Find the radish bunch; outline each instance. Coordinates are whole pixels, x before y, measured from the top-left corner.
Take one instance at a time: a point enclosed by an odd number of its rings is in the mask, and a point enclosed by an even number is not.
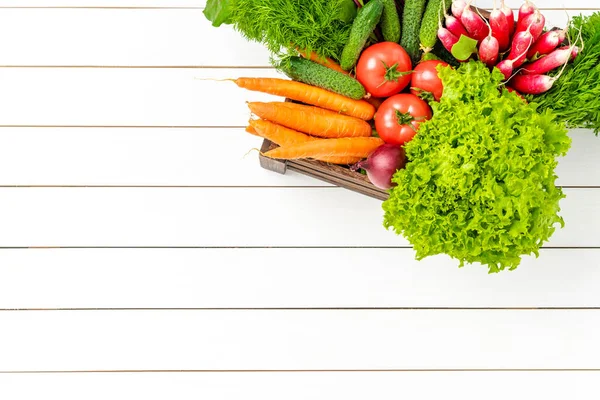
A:
[[[452,15],[445,15],[445,26],[440,22],[438,37],[446,49],[451,52],[453,48],[460,41],[462,36],[472,39],[473,45],[477,40],[477,57],[490,68],[496,67],[503,73],[508,85],[519,92],[527,94],[540,94],[549,90],[560,75],[552,77],[544,75],[555,69],[563,67],[577,56],[579,50],[576,46],[563,45],[566,34],[565,30],[552,30],[544,32],[545,18],[536,6],[528,0],[520,7],[516,21],[512,10],[501,0],[500,8],[494,1],[494,8],[487,19],[471,6],[472,0],[454,0],[451,6]]]

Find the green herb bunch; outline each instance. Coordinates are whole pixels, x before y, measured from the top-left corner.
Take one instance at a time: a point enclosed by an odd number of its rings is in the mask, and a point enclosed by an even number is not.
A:
[[[499,90],[503,76],[497,68],[490,72],[482,62],[469,61],[457,69],[437,67],[444,86],[444,95],[439,103],[432,103],[434,117],[420,126],[419,133],[405,146],[409,162],[405,169],[398,171],[392,180],[398,185],[391,189],[389,199],[383,203],[385,227],[405,236],[415,247],[417,260],[436,254],[447,254],[460,261],[460,265],[477,262],[488,266],[490,272],[516,268],[525,254],[538,254],[538,250],[555,231],[555,224],[565,225],[559,214],[559,201],[565,197],[561,189],[555,186],[557,157],[566,154],[571,144],[566,128],[558,122],[550,111],[538,112],[534,106],[525,104],[521,98],[503,88]]]
[[[224,1],[209,0],[204,12],[205,16],[217,26],[222,23],[231,24],[247,39],[264,44],[273,54],[277,55],[294,48],[315,52],[318,56],[331,58],[338,61],[349,36],[352,23],[356,14],[356,7],[353,0],[231,0]]]
[[[568,34],[572,41],[583,49],[573,63],[567,65],[563,73],[555,82],[551,90],[541,95],[536,96],[530,95],[526,97],[529,101],[537,103],[540,110],[550,109],[556,114],[558,119],[564,122],[568,128],[584,128],[593,129],[597,135],[600,131],[600,11],[588,16],[574,16],[568,28]]]

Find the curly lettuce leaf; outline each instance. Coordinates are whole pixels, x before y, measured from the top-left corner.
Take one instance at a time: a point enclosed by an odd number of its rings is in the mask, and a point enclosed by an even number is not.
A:
[[[414,245],[417,260],[436,254],[447,254],[460,261],[460,265],[477,262],[488,266],[490,272],[516,268],[520,263],[522,254],[538,254],[538,250],[553,234],[557,224],[564,227],[564,221],[559,215],[559,201],[565,197],[561,189],[555,186],[557,157],[566,154],[571,143],[564,125],[557,123],[551,111],[539,113],[535,106],[526,104],[518,96],[499,87],[504,76],[497,70],[490,72],[481,62],[471,61],[456,69],[437,67],[444,86],[444,95],[439,103],[432,103],[434,114],[432,119],[422,124],[416,137],[405,146],[409,162],[405,169],[398,171],[392,180],[398,185],[391,189],[389,199],[383,203],[385,227],[405,236]]]

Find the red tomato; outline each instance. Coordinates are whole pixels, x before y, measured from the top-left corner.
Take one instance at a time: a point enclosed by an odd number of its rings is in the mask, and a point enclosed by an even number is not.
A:
[[[436,67],[439,65],[448,66],[448,64],[442,61],[436,60],[428,60],[420,63],[416,66],[412,75],[411,86],[411,93],[418,95],[422,91],[428,92],[432,93],[436,101],[439,101],[442,96],[443,90],[443,85],[441,80],[438,76],[438,73]]]
[[[364,50],[359,59],[356,68],[356,77],[360,83],[364,86],[368,93],[375,97],[388,97],[398,93],[405,89],[410,82],[411,78],[412,63],[410,57],[403,47],[394,42],[382,42],[370,46]]]
[[[393,96],[384,101],[375,115],[375,125],[377,133],[384,142],[394,144],[403,145],[413,139],[421,123],[432,118],[432,112],[427,103],[414,94],[402,93]]]

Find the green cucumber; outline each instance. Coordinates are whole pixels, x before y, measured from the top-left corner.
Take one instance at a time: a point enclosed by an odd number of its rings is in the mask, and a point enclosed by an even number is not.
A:
[[[421,24],[420,31],[420,48],[426,53],[431,51],[438,40],[437,32],[439,28],[440,20],[443,21],[444,16],[450,6],[451,2],[450,0],[429,0],[426,7]]]
[[[407,52],[410,56],[413,63],[414,64],[418,63],[420,56],[420,40],[419,36],[422,16],[424,12],[426,0],[406,0],[405,3],[402,19],[402,36],[400,44]]]
[[[291,79],[328,90],[356,100],[362,99],[366,94],[366,90],[359,81],[343,73],[336,71],[312,61],[299,57],[291,56],[280,70],[287,74]]]
[[[382,34],[385,41],[389,41],[397,43],[399,42],[401,34],[401,29],[400,20],[396,6],[395,0],[382,0],[383,8],[380,24]]]
[[[356,17],[352,25],[349,38],[342,52],[340,63],[341,68],[348,71],[355,66],[364,47],[369,37],[379,22],[383,11],[383,3],[379,0],[372,0],[363,7],[359,9]]]

